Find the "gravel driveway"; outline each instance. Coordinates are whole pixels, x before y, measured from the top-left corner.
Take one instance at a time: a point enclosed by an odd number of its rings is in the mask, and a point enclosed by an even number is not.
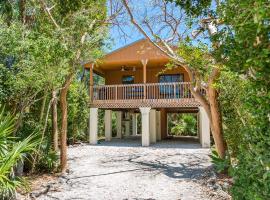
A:
[[[106,200],[167,200],[199,200],[210,199],[204,187],[200,182],[210,170],[211,164],[208,155],[210,149],[202,149],[198,143],[191,143],[175,141],[163,141],[149,147],[140,147],[140,140],[131,139],[119,140],[116,139],[110,142],[103,142],[95,146],[85,145],[69,148],[68,152],[69,156],[69,174],[64,177],[60,178],[56,189],[50,191],[45,195],[39,197],[38,199],[54,199],[69,200],[73,199]]]

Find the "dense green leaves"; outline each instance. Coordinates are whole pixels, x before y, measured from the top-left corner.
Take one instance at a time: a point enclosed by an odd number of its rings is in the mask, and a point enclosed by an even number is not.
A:
[[[195,115],[193,114],[169,114],[168,117],[168,130],[170,134],[178,136],[197,136],[197,120]]]
[[[18,163],[23,161],[26,157],[28,153],[35,151],[37,146],[39,142],[35,135],[29,136],[23,140],[16,141],[17,139],[12,136],[14,129],[14,118],[4,112],[4,109],[1,109],[0,114],[0,198],[8,198],[13,195],[17,187],[26,187],[24,180],[22,178],[15,176],[14,172],[14,168]]]
[[[52,90],[56,93],[56,103],[67,76],[71,74],[79,74],[82,69],[82,63],[100,56],[103,52],[103,42],[107,37],[107,27],[104,21],[106,17],[106,1],[83,0],[79,1],[63,0],[25,1],[0,1],[0,104],[6,105],[6,109],[15,115],[12,132],[24,142],[23,138],[29,138],[34,131],[41,140],[36,152],[32,154],[32,158],[25,162],[25,169],[40,171],[54,171],[58,163],[58,154],[52,150],[52,136],[51,132],[52,126],[51,114],[52,100]],[[69,138],[73,143],[77,139],[85,139],[85,132],[87,128],[88,112],[87,106],[88,98],[88,93],[84,81],[80,81],[80,77],[75,77],[71,85],[71,90],[68,96],[68,122]],[[50,13],[47,13],[45,7],[50,8]],[[32,166],[31,160],[35,161],[35,166]],[[58,115],[58,122],[62,119]],[[55,109],[60,113],[60,109]]]
[[[270,178],[269,174],[270,168],[270,156],[269,152],[270,146],[270,125],[269,121],[270,105],[270,83],[269,78],[270,70],[269,66],[270,60],[270,26],[269,22],[270,16],[270,5],[269,1],[265,0],[260,1],[250,0],[237,1],[233,0],[227,0],[220,8],[220,16],[224,19],[225,25],[224,25],[219,39],[222,43],[221,48],[216,52],[221,61],[225,63],[227,69],[231,71],[227,77],[228,80],[223,79],[221,96],[224,115],[225,129],[229,143],[229,147],[235,157],[236,161],[234,169],[234,175],[235,183],[232,189],[234,199],[249,200],[257,199],[261,200],[270,198]]]
[[[78,80],[75,80],[72,84],[70,88],[70,91],[68,95],[69,108],[68,113],[69,118],[68,119],[68,139],[69,143],[73,143],[79,140],[82,141],[86,140],[86,135],[89,115],[88,106],[89,99],[88,92],[88,88]]]
[[[209,11],[210,6],[212,1],[210,0],[166,0],[169,2],[175,2],[175,4],[179,6],[185,10],[187,14],[194,17],[198,16],[202,14],[208,14],[207,11]]]

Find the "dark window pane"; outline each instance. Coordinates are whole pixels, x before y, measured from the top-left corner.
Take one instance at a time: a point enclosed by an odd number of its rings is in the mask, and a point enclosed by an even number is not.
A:
[[[123,76],[122,79],[122,83],[125,84],[134,84],[134,76]]]
[[[183,74],[168,74],[164,75],[160,75],[159,78],[159,82],[162,83],[178,82],[182,82],[184,81],[184,77]]]

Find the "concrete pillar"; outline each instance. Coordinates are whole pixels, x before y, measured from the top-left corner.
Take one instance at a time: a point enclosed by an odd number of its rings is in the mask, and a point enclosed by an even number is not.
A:
[[[125,121],[126,119],[125,124],[125,136],[129,136],[130,134],[130,115],[129,111],[126,115],[126,117]]]
[[[156,143],[157,128],[156,119],[156,111],[155,109],[151,109],[150,112],[150,142],[152,143]]]
[[[149,124],[150,118],[150,114],[149,116],[150,110],[152,108],[148,107],[140,107],[141,116],[142,120],[142,146],[149,146],[150,144],[150,128]]]
[[[97,144],[98,136],[98,108],[90,108],[89,126],[89,138],[90,144],[94,145]]]
[[[161,112],[160,111],[156,111],[156,124],[157,130],[156,128],[157,132],[156,134],[157,136],[157,141],[160,141],[161,139]]]
[[[210,122],[206,112],[204,108],[203,107],[199,107],[199,130],[200,138],[200,142],[203,148],[209,148],[210,146]]]
[[[116,138],[120,138],[121,140],[122,136],[122,112],[121,111],[117,111],[116,114],[116,124],[117,128],[116,126],[117,130],[117,133]]]
[[[105,110],[104,122],[105,124],[105,140],[107,141],[111,141],[112,135],[112,111],[110,110]]]
[[[132,134],[133,136],[137,135],[137,118],[138,114],[137,113],[133,113],[132,116]]]

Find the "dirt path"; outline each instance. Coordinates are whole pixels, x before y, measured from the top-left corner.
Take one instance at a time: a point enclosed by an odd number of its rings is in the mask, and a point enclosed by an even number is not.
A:
[[[83,145],[83,146],[68,148],[70,173],[66,177],[61,177],[51,190],[45,195],[40,196],[38,199],[54,199],[69,200],[73,199],[114,200],[121,200],[128,199],[136,200],[190,200],[219,199],[214,197],[210,198],[209,191],[206,186],[201,180],[205,179],[209,174],[211,164],[208,155],[210,150],[200,148],[199,144],[182,143],[170,141],[158,143],[150,147],[146,148],[140,147],[140,142],[137,140],[115,140],[111,142],[103,142],[97,146]]]

